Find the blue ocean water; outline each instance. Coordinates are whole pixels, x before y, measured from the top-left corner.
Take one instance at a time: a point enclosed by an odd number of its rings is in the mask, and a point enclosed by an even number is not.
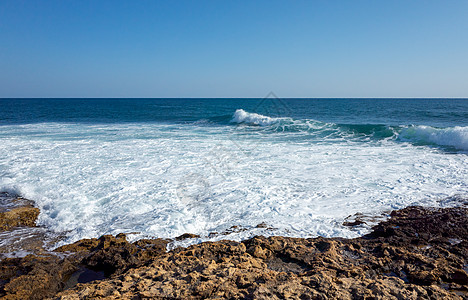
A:
[[[135,239],[146,237],[174,237],[189,231],[203,237],[192,242],[225,238],[242,239],[258,234],[310,237],[319,235],[354,237],[367,231],[367,227],[350,229],[341,225],[345,217],[357,213],[376,215],[412,204],[444,206],[468,194],[468,99],[281,99],[271,96],[263,99],[0,99],[0,190],[17,194],[35,201],[42,211],[38,222],[57,234],[68,236],[64,243],[87,237],[127,232]],[[259,223],[267,223],[270,229],[256,228]]]
[[[106,123],[157,122],[192,122],[206,119],[215,123],[228,124],[235,109],[240,109],[261,114],[270,113],[269,117],[289,117],[295,119],[311,119],[325,122],[343,124],[417,125],[426,125],[438,127],[466,126],[468,121],[468,99],[280,99],[272,96],[267,98],[257,99],[126,99],[0,99],[0,124],[25,124],[47,122]]]

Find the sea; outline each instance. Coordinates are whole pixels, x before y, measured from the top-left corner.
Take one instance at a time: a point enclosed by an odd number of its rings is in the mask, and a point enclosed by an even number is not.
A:
[[[468,198],[468,99],[282,99],[271,93],[264,98],[236,99],[0,99],[0,193],[32,199],[40,210],[38,225],[61,239],[54,246],[108,234],[126,233],[130,240],[145,238],[174,238],[185,233],[195,234],[200,237],[173,242],[170,247],[223,239],[242,240],[257,235],[303,237],[356,237],[369,232],[372,222],[387,217],[391,211],[413,205],[441,207],[452,206]],[[368,222],[359,226],[343,226],[344,222],[357,216],[366,217]]]

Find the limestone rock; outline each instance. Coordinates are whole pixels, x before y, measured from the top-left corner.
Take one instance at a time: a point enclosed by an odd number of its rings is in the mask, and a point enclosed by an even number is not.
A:
[[[58,248],[55,255],[40,257],[31,255],[21,259],[8,259],[0,262],[0,297],[7,299],[40,299],[50,297],[54,299],[299,299],[468,299],[468,207],[436,209],[409,207],[392,213],[390,219],[377,225],[370,234],[356,239],[324,238],[255,237],[241,242],[227,241],[207,242],[166,252],[167,240],[157,239],[129,243],[124,234],[84,240]],[[69,282],[84,274],[100,273],[105,274],[96,281],[77,280],[78,284]]]
[[[371,234],[357,239],[319,238],[304,239],[283,237],[255,237],[240,243],[231,241],[207,242],[185,248],[179,248],[150,260],[144,266],[129,269],[120,275],[98,282],[82,285],[58,294],[57,299],[72,297],[77,299],[104,297],[111,299],[217,299],[466,299],[468,295],[466,267],[467,259],[467,232],[468,216],[466,208],[432,209],[410,207],[393,213],[391,219],[378,225]],[[420,239],[414,237],[418,233],[424,236]]]
[[[38,216],[40,212],[38,208],[27,205],[29,206],[16,207],[4,212],[0,212],[0,231],[4,231],[9,230],[15,227],[22,226],[27,226],[32,227],[36,226],[35,223]]]

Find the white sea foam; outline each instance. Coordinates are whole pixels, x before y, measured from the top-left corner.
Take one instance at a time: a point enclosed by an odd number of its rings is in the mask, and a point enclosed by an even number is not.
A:
[[[416,144],[430,144],[438,146],[450,146],[460,150],[468,151],[468,126],[464,127],[459,126],[447,128],[437,128],[429,126],[420,125],[418,126],[401,126],[387,127],[386,129],[391,130],[394,138]],[[324,130],[329,130],[328,133],[348,138],[352,138],[352,136],[337,124],[325,123],[314,120],[294,120],[290,118],[274,118],[254,113],[247,112],[242,109],[237,109],[234,114],[231,122],[240,124],[255,125],[266,127],[267,126],[272,126],[279,131],[293,131],[314,133],[317,134]],[[357,130],[354,137],[363,137]],[[379,125],[375,125],[377,128]]]
[[[54,231],[68,236],[67,242],[107,234],[138,232],[131,238],[156,237],[171,238],[187,232],[203,235],[200,240],[209,240],[209,232],[225,232],[235,225],[248,229],[212,238],[244,239],[256,234],[310,237],[318,235],[352,237],[365,233],[365,229],[353,231],[341,225],[346,216],[356,213],[375,214],[413,204],[440,205],[439,200],[456,194],[466,198],[468,194],[468,156],[462,153],[448,154],[436,148],[402,143],[395,140],[383,140],[377,143],[360,142],[332,137],[289,139],[287,134],[252,132],[243,127],[231,126],[140,124],[120,124],[98,125],[46,123],[45,124],[0,126],[0,191],[7,189],[35,201],[41,210],[39,223]],[[250,114],[242,119],[242,112],[236,111],[238,121],[265,124],[272,120]],[[264,222],[274,229],[255,228]]]
[[[237,109],[234,114],[232,119],[231,122],[238,123],[243,123],[253,125],[265,126],[270,125],[277,122],[282,119],[287,119],[285,118],[274,118],[262,115],[255,113],[246,112],[245,110],[241,109]]]

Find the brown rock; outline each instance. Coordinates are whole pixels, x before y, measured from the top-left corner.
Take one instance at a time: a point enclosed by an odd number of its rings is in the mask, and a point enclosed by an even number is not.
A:
[[[117,273],[121,273],[130,267],[135,267],[142,264],[148,260],[161,254],[166,252],[166,246],[169,241],[161,239],[155,239],[151,240],[143,239],[133,243],[127,242],[125,234],[120,234],[116,236],[105,235],[97,239],[87,239],[81,240],[73,244],[63,246],[56,249],[55,252],[83,252],[87,253],[80,263],[93,270],[102,271],[107,276]]]
[[[21,207],[16,207],[4,212],[0,212],[0,231],[10,230],[11,228],[21,226],[27,226],[32,227],[36,226],[35,223],[38,216],[40,212],[39,209],[32,206],[25,206]]]
[[[209,242],[177,249],[149,260],[147,264],[129,269],[121,276],[99,282],[82,285],[61,293],[57,296],[89,297],[89,291],[100,291],[110,287],[124,298],[138,297],[143,298],[200,299],[211,298],[234,299],[395,299],[460,299],[467,297],[467,276],[464,267],[468,258],[465,248],[467,237],[466,226],[468,222],[465,208],[430,210],[419,208],[409,208],[393,213],[391,219],[378,225],[373,233],[364,237],[350,240],[336,238],[332,239],[321,238],[303,239],[280,237],[255,237],[240,243],[229,241]],[[413,240],[418,231],[425,235],[421,242],[432,247],[422,247]],[[450,225],[437,225],[445,216],[450,216]]]
[[[29,253],[34,253],[39,254],[44,252],[44,241],[47,230],[44,228],[36,227],[36,221],[39,214],[39,209],[34,206],[34,202],[20,197],[14,196],[4,192],[0,194],[0,240],[6,239],[9,243],[0,243],[0,260],[6,255],[20,251],[25,251]]]
[[[111,236],[103,236],[98,239],[85,239],[72,244],[61,247],[55,250],[56,254],[46,253],[40,256],[30,255],[23,258],[5,259],[0,262],[0,299],[43,299],[52,296],[63,289],[72,287],[79,283],[78,286],[83,286],[80,282],[85,283],[96,279],[100,279],[121,273],[131,267],[136,267],[166,252],[167,240],[158,239],[150,240],[140,240],[134,243],[127,242],[124,234],[120,234],[115,237]],[[91,291],[85,287],[85,294],[95,295],[92,297],[117,296],[111,284],[105,287]],[[62,253],[67,253],[64,258]],[[140,275],[135,274],[134,278]]]
[[[61,259],[54,255],[47,255],[41,256],[29,255],[23,258],[3,259],[0,263],[0,298],[5,299],[42,299],[53,296],[57,292],[61,291],[66,277],[77,269],[69,259]]]
[[[175,238],[176,241],[178,241],[191,238],[200,238],[200,235],[193,234],[189,233],[184,233],[186,234],[183,234]]]
[[[124,234],[84,240],[56,249],[57,254],[44,257],[30,256],[20,259],[8,259],[0,262],[0,295],[8,299],[40,299],[48,297],[59,299],[90,299],[95,298],[118,299],[194,299],[218,298],[227,299],[454,299],[468,298],[468,277],[467,271],[468,251],[468,216],[466,207],[439,209],[428,209],[417,207],[411,207],[392,213],[392,217],[376,226],[371,234],[357,239],[321,238],[255,237],[240,243],[231,241],[207,242],[166,252],[167,239],[142,240],[129,244]],[[107,277],[98,281],[69,284],[72,278],[77,278],[77,274],[96,274],[100,272]]]

